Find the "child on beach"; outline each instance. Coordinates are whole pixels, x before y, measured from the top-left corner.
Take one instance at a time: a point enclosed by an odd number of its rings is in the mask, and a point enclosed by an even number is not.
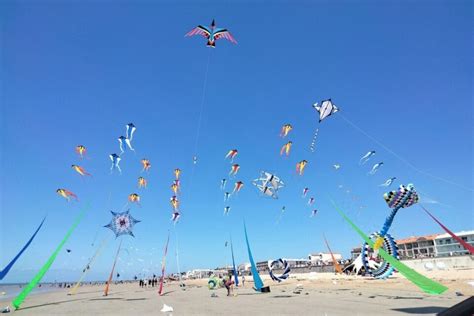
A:
[[[224,284],[227,290],[227,296],[230,296],[232,285],[233,287],[234,281],[232,281],[232,276],[230,275],[228,280],[225,281]]]

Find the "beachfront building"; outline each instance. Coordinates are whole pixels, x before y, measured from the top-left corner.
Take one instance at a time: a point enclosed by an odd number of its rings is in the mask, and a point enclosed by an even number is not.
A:
[[[404,239],[396,240],[399,250],[399,255],[401,259],[424,258],[429,257],[433,257],[437,256],[437,250],[435,244],[435,238],[440,234],[430,234],[432,235],[420,236],[412,236]]]
[[[186,278],[189,279],[198,279],[207,278],[214,274],[215,271],[210,269],[195,269],[186,272]]]
[[[435,239],[435,245],[437,256],[445,256],[466,255],[470,253],[458,242],[448,234],[447,234],[438,235]],[[474,246],[474,230],[469,231],[461,231],[454,234],[459,237],[466,242],[472,246]]]
[[[334,262],[330,253],[323,253],[321,252],[317,254],[309,254],[308,257],[310,261],[311,266],[318,266],[331,264]],[[339,262],[342,260],[342,255],[338,253],[333,253],[334,259]]]
[[[355,260],[361,253],[361,249],[363,248],[359,247],[356,247],[351,250],[351,260]]]

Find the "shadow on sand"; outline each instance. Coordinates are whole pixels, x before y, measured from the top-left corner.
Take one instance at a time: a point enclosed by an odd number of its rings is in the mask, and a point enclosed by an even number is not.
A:
[[[430,306],[426,306],[428,307],[423,307],[403,308],[398,308],[393,309],[391,310],[396,311],[409,314],[436,314],[446,310],[446,307]]]
[[[53,305],[59,305],[64,303],[68,303],[77,301],[86,300],[83,298],[79,299],[77,299],[60,301],[48,303],[37,305],[30,306],[24,307],[21,308],[16,311],[19,312],[21,312],[20,311],[29,309],[36,308]]]

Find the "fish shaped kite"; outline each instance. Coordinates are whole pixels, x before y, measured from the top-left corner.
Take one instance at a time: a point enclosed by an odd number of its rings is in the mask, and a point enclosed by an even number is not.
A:
[[[313,209],[315,210],[312,210],[310,217],[313,217],[317,214],[318,210],[317,209]]]
[[[364,164],[374,155],[375,155],[376,151],[371,151],[367,152],[363,157],[362,156],[359,162],[359,164],[363,165]]]
[[[280,156],[284,154],[288,157],[289,156],[292,144],[292,141],[288,141],[285,145],[283,145],[280,151]]]
[[[120,155],[122,155],[125,151],[126,147],[127,148],[132,151],[135,151],[131,144],[130,139],[127,138],[123,136],[120,136],[118,139],[120,151],[121,151]],[[127,146],[125,147],[124,148],[124,143]]]
[[[151,167],[151,164],[149,160],[145,158],[144,157],[141,161],[141,163],[143,167],[142,172],[145,171],[147,171],[148,172]]]
[[[303,160],[299,162],[298,162],[296,166],[296,170],[297,172],[300,176],[303,175],[304,171],[305,168],[308,162],[309,161]]]
[[[70,191],[66,189],[60,188],[61,189],[57,189],[56,192],[57,193],[61,196],[65,198],[68,202],[70,201],[71,197],[78,201],[78,199],[77,195]]]
[[[126,125],[126,138],[129,139],[130,143],[133,139],[133,135],[136,130],[136,128],[134,124],[132,123],[130,123]]]
[[[147,180],[145,178],[141,177],[139,177],[138,180],[138,187],[141,188],[146,188],[147,186]]]
[[[397,179],[396,177],[392,177],[392,178],[386,180],[385,183],[384,183],[378,186],[388,187]]]
[[[233,190],[232,194],[237,193],[239,192],[244,185],[242,181],[237,181],[234,186],[234,190]]]
[[[228,201],[230,197],[231,193],[227,192],[225,192],[224,197],[224,201]]]
[[[114,154],[109,155],[109,157],[112,163],[110,170],[112,173],[114,169],[115,170],[118,170],[120,174],[122,172],[120,167],[119,164],[121,160],[121,159],[118,155],[114,153]]]
[[[141,199],[139,195],[135,193],[133,193],[128,196],[128,201],[131,203],[135,203],[139,205],[140,205],[140,199]]]
[[[175,183],[174,182],[171,186],[171,189],[176,196],[178,193],[179,188],[177,184]]]
[[[81,159],[84,158],[85,155],[87,151],[85,146],[81,145],[77,145],[79,146],[76,146],[75,150],[78,155],[79,155]]]
[[[190,36],[199,35],[204,36],[207,40],[207,46],[210,47],[215,48],[215,42],[220,39],[224,38],[237,45],[237,42],[228,30],[223,28],[216,28],[215,20],[212,20],[210,27],[199,25],[195,28],[186,34],[185,36]]]
[[[283,124],[281,131],[280,136],[284,138],[285,137],[286,137],[293,128],[291,124],[285,124],[284,126]]]
[[[81,175],[82,176],[93,176],[90,173],[86,172],[84,168],[77,165],[71,165],[71,168]]]
[[[233,159],[237,156],[238,152],[238,150],[237,149],[233,149],[228,152],[228,153],[225,157],[226,159],[229,158],[231,159],[231,163],[233,163]]]
[[[302,197],[305,198],[309,190],[309,188],[305,187],[303,190],[303,192]]]
[[[310,199],[309,199],[307,204],[311,206],[312,205],[314,204],[315,200],[315,198],[314,197],[310,197]]]
[[[170,202],[173,207],[174,211],[177,211],[179,206],[179,201],[177,197],[178,196],[173,196],[170,198]]]
[[[174,173],[176,180],[179,180],[181,172],[182,171],[178,168],[177,167],[174,171]]]
[[[178,221],[181,215],[180,214],[178,211],[174,211],[172,214],[172,216],[171,220],[175,223]]]
[[[228,214],[230,210],[230,206],[226,206],[224,209],[224,215],[228,215]]]
[[[370,175],[374,175],[378,170],[378,169],[385,163],[381,162],[379,163],[378,163],[374,165],[369,173]]]
[[[135,219],[129,214],[129,210],[121,213],[118,213],[111,211],[112,215],[112,218],[110,223],[104,226],[104,227],[108,228],[112,230],[116,236],[116,238],[122,235],[130,235],[134,238],[134,235],[132,231],[135,224],[141,222]]]
[[[231,166],[231,171],[230,169],[229,175],[231,175],[235,176],[238,172],[240,168],[240,165],[239,164],[235,164]]]
[[[224,190],[226,185],[227,179],[222,179],[221,182],[221,189]]]

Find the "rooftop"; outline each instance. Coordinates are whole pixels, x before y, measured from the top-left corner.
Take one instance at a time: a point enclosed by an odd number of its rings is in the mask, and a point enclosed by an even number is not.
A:
[[[441,234],[429,234],[431,235],[419,236],[412,236],[407,238],[396,240],[396,243],[400,245],[400,244],[415,243],[413,242],[428,241],[433,240],[439,236]]]

